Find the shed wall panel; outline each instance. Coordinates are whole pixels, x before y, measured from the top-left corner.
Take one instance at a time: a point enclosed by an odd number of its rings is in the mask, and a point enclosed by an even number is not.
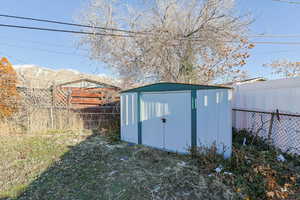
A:
[[[192,119],[192,102],[191,91],[166,91],[162,92],[140,92],[140,114],[137,113],[138,99],[137,93],[123,93],[121,96],[121,134],[122,140],[135,143],[138,143],[138,117],[140,117],[141,131],[141,143],[145,145],[170,151],[175,151],[183,153],[187,153],[191,143],[192,135],[191,131]],[[196,128],[197,132],[197,142],[198,146],[203,146],[210,147],[214,144],[216,144],[220,153],[225,153],[225,157],[229,157],[231,154],[232,129],[231,124],[231,90],[218,88],[219,89],[197,90],[197,97],[196,101],[197,113],[197,124]],[[163,119],[166,119],[166,123],[162,123]]]
[[[125,93],[121,95],[121,140],[134,143],[138,143],[138,123],[137,118],[138,120],[137,105],[137,94],[135,93]]]
[[[197,145],[200,147],[204,147],[209,148],[216,144],[219,153],[225,153],[225,157],[229,157],[231,154],[231,143],[232,138],[231,117],[231,100],[229,95],[230,91],[228,90],[198,90],[197,93]]]
[[[142,143],[146,145],[175,152],[187,153],[191,145],[191,92],[189,91],[187,92],[174,92],[152,93],[142,93],[141,98],[141,110],[142,132]],[[162,119],[167,120],[163,123]]]

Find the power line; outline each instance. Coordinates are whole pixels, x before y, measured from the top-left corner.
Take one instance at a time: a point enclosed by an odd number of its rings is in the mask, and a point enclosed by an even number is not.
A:
[[[4,24],[0,24],[0,27],[18,28],[23,29],[35,30],[46,31],[57,32],[72,33],[77,34],[94,35],[108,36],[115,37],[134,37],[130,35],[117,34],[105,33],[95,33],[91,32],[77,31],[62,29],[54,29],[46,28],[36,27],[24,26],[14,25]]]
[[[295,4],[300,4],[300,2],[295,1],[283,0],[272,0],[274,1],[286,3]]]
[[[16,25],[0,24],[0,27],[2,27],[16,28],[23,29],[35,30],[44,31],[59,32],[68,33],[81,34],[90,35],[97,35],[115,37],[121,37],[132,38],[136,36],[131,35],[116,34],[104,33],[96,33],[80,31],[76,31],[63,29],[54,29],[37,27],[21,26]],[[300,42],[277,42],[269,41],[271,42],[265,41],[250,41],[250,43],[257,44],[270,44],[289,45],[300,45]],[[187,40],[197,42],[197,41],[202,42],[207,40],[201,39],[203,40],[197,39],[184,38],[180,38],[176,40]],[[221,42],[236,43],[240,43],[237,41],[223,41]]]
[[[41,45],[51,46],[56,47],[68,49],[73,48],[75,47],[77,51],[82,51],[86,52],[89,50],[87,49],[83,49],[78,47],[80,46],[73,45],[75,46],[68,45],[64,45],[56,43],[45,42],[33,40],[29,40],[21,38],[14,38],[14,40],[17,40],[24,43],[34,44]],[[1,35],[0,38],[4,38],[11,39],[10,37],[4,36]]]
[[[54,54],[64,55],[73,56],[77,56],[88,57],[88,55],[78,54],[65,52],[61,52],[55,51],[39,48],[35,48],[18,45],[5,43],[0,43],[0,47],[1,45],[6,46],[8,46],[18,48],[22,48],[22,49],[26,48],[27,50],[42,51]]]
[[[273,34],[266,35],[268,34],[260,34],[256,35],[250,35],[247,37],[254,38],[300,38],[300,35],[294,34],[283,34],[279,35]]]
[[[259,34],[255,35],[246,35],[246,37],[251,38],[300,38],[300,34]],[[188,39],[198,39],[201,37],[193,37],[191,38],[185,38]]]
[[[125,29],[108,28],[104,27],[87,25],[74,23],[65,22],[53,20],[44,19],[19,16],[12,15],[0,14],[0,17],[13,18],[18,19],[35,21],[51,23],[73,26],[89,28],[90,28],[113,31],[122,32],[133,34],[149,34],[149,32],[143,32],[124,30]],[[278,38],[282,37],[283,38],[287,38],[300,37],[300,35],[283,35],[285,34],[280,35],[268,34],[270,35],[262,34],[258,34],[256,35],[250,35],[247,37],[260,37],[265,38],[263,37],[270,38]],[[69,32],[72,33],[91,34],[102,35],[113,36],[132,37],[128,35],[111,34],[107,33],[94,33],[81,31],[77,31],[61,30],[58,29],[57,31]],[[300,2],[297,2],[285,0],[272,0],[274,1],[291,3],[295,3],[300,4]],[[46,28],[37,28],[37,30],[42,30],[46,29],[50,31],[55,30],[50,30]],[[5,26],[12,27],[16,25],[2,25]],[[36,27],[23,27],[26,28],[32,28],[36,29]]]
[[[277,51],[266,51],[260,52],[262,51],[255,52],[255,54],[263,55],[264,54],[277,54],[290,53],[288,54],[293,53],[297,53],[297,54],[299,53],[295,50],[284,50],[280,51],[281,50]]]
[[[127,33],[134,34],[146,34],[148,33],[140,32],[130,31],[122,29],[110,28],[103,27],[97,26],[86,25],[74,23],[65,22],[53,20],[43,19],[27,17],[20,16],[8,15],[0,14],[0,17],[12,18],[17,19],[27,20],[43,22],[50,23],[58,24],[62,25],[66,25],[80,27],[91,28],[105,30],[110,31],[114,31]]]
[[[18,58],[14,56],[9,55],[6,53],[0,52],[1,55],[2,53],[4,57],[9,57],[7,58],[13,59],[19,62],[24,63],[29,63],[27,62],[26,62],[22,59]]]
[[[271,44],[286,45],[300,45],[300,42],[271,42],[273,41],[269,42],[262,41],[264,42],[254,41],[252,42],[251,40],[250,43],[257,44]]]
[[[300,42],[282,42],[266,41],[249,41],[250,44],[269,44],[273,45],[271,44],[286,45],[300,45]],[[208,40],[192,39],[185,38],[187,39],[178,39],[181,40],[187,40],[197,42],[197,41],[202,42],[206,41]],[[220,42],[233,43],[241,43],[238,41],[222,41]]]

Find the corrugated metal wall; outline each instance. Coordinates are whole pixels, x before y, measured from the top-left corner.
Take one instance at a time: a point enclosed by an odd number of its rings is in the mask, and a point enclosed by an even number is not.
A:
[[[177,91],[175,92],[167,92],[145,93],[141,93],[141,119],[142,125],[141,129],[142,133],[142,144],[170,151],[176,152],[187,153],[191,145],[191,91]]]
[[[137,116],[138,118],[137,105],[137,93],[127,93],[121,95],[121,140],[133,143],[138,143],[138,123]]]
[[[231,154],[232,137],[231,116],[231,107],[232,91],[226,89],[224,90],[201,90],[197,91],[197,142],[198,146],[203,146],[210,147],[214,144],[217,146],[219,153],[223,153],[225,150],[225,157],[229,157]]]
[[[191,145],[192,132],[191,127],[192,122],[191,117],[192,117],[191,110],[192,110],[191,91],[184,92],[172,92],[150,93],[141,93],[140,99],[141,101],[141,120],[142,144],[172,151],[176,151],[186,153]],[[197,140],[198,146],[202,145],[209,147],[215,143],[218,147],[220,154],[225,149],[225,158],[231,155],[232,132],[231,111],[231,98],[232,100],[231,90],[225,89],[218,89],[214,90],[197,90]],[[138,143],[138,101],[137,93],[123,93],[121,96],[121,136],[122,140],[135,143]],[[162,118],[166,118],[166,124],[162,123]]]

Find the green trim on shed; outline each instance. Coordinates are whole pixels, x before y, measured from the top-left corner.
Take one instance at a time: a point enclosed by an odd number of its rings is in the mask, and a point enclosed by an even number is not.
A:
[[[182,83],[178,83],[160,82],[162,83],[157,83],[144,86],[131,89],[127,90],[121,91],[121,93],[138,92],[151,92],[170,91],[176,91],[195,90],[200,90],[219,89],[233,89],[229,87],[218,86],[208,85],[186,84]]]
[[[140,92],[138,92],[137,95],[137,111],[138,115],[137,113],[138,130],[138,144],[142,144],[142,129],[141,114],[141,103]]]
[[[191,93],[191,146],[192,148],[197,146],[197,90],[192,90]]]
[[[209,85],[186,84],[182,83],[173,83],[164,82],[160,83],[157,83],[144,86],[131,89],[127,90],[121,91],[121,93],[137,93],[137,107],[138,137],[138,144],[142,144],[143,143],[142,138],[142,132],[141,111],[141,93],[144,92],[161,92],[166,91],[164,92],[173,91],[191,91],[191,143],[191,147],[197,147],[197,90],[201,90],[222,89],[233,89],[229,87],[228,87]]]

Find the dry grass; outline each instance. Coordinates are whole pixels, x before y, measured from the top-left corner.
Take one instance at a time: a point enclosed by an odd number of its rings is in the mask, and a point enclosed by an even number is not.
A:
[[[75,145],[82,141],[86,137],[73,135],[73,133],[66,133],[60,136],[61,132],[57,133],[54,132],[50,133],[48,131],[47,135],[40,134],[38,135],[6,135],[0,134],[0,189],[0,197],[15,197],[22,193],[31,181],[35,180],[39,175],[61,156],[69,150],[69,145]]]
[[[276,154],[273,150],[258,141],[251,145],[241,146],[243,136],[235,137],[234,143],[236,149],[231,160],[225,160],[213,153],[197,159],[186,156],[169,153],[137,145],[119,142],[111,143],[115,141],[96,134],[72,132],[45,132],[44,134],[10,135],[0,136],[0,199],[39,200],[75,199],[86,200],[100,199],[109,200],[144,200],[153,199],[157,200],[166,199],[174,200],[207,199],[215,200],[220,199],[265,199],[272,186],[275,192],[286,180],[284,176],[288,173],[297,173],[300,161],[286,155],[287,162],[283,163],[276,162]],[[295,191],[289,198],[295,200],[300,196],[296,193],[299,188],[299,172],[292,181],[297,181],[288,191]],[[216,173],[214,168],[222,164],[224,168],[221,173]],[[225,170],[233,175],[225,174]],[[274,179],[276,184],[271,184]]]
[[[195,199],[233,199],[234,195],[229,188],[215,178],[199,173],[190,157],[173,154],[136,145],[130,145],[126,143],[113,143],[98,135],[92,135],[85,137],[65,133],[61,135],[47,133],[47,135],[15,136],[1,136],[0,152],[3,156],[0,160],[0,198],[49,200],[53,199],[114,199],[135,199],[139,200],[148,199],[178,199],[182,200]]]
[[[284,153],[272,146],[262,139],[255,137],[244,131],[234,132],[233,143],[233,153],[231,158],[225,161],[222,156],[217,154],[215,148],[207,149],[200,149],[199,151],[193,152],[196,164],[201,171],[205,170],[213,175],[218,177],[224,183],[229,186],[235,191],[239,192],[245,199],[264,199],[268,200],[279,199],[288,199],[293,200],[300,199],[300,157],[296,155],[292,155]],[[279,155],[283,156],[286,160],[284,162],[276,160]],[[221,172],[217,173],[215,169],[221,166]],[[244,146],[243,144],[245,138],[246,143]]]
[[[85,122],[81,117],[79,113],[77,113],[64,109],[39,108],[29,110],[28,112],[22,112],[16,113],[8,119],[0,121],[0,134],[30,133],[34,133],[43,132],[51,130],[85,130]]]

